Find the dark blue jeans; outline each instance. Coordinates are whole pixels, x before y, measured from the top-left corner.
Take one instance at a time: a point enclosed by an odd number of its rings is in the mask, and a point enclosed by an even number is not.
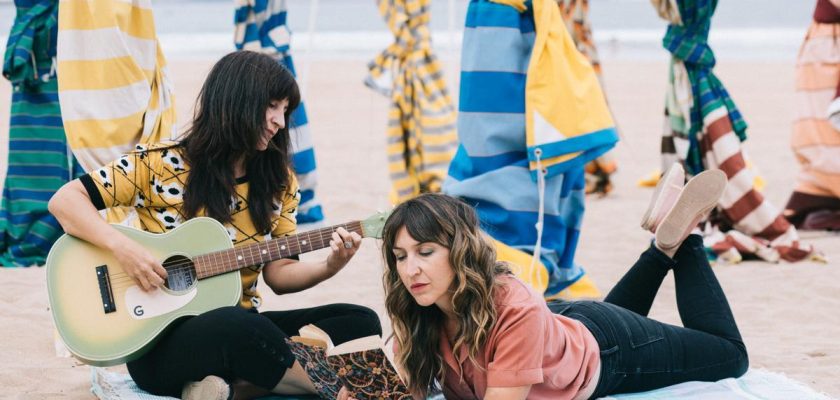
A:
[[[651,390],[688,381],[712,381],[744,375],[748,367],[748,358],[746,349],[725,296],[707,260],[700,236],[692,235],[683,242],[673,260],[652,246],[644,252],[636,263],[609,293],[603,302],[578,301],[572,302],[553,302],[548,305],[552,311],[580,321],[593,333],[600,347],[601,373],[593,398],[614,394]],[[673,268],[678,309],[684,327],[665,324],[646,317],[664,277]]]

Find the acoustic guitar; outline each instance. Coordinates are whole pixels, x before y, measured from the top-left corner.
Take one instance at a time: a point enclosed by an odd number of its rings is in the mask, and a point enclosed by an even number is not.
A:
[[[166,233],[154,234],[115,224],[116,229],[147,249],[161,261],[168,274],[163,287],[146,293],[126,273],[112,253],[67,234],[58,239],[49,253],[46,262],[47,285],[51,310],[57,330],[70,352],[84,363],[97,366],[109,366],[124,363],[138,358],[151,348],[170,324],[181,317],[197,315],[210,310],[239,303],[242,291],[239,269],[328,247],[333,232],[339,226],[365,237],[380,237],[387,214],[379,213],[367,219],[301,233],[254,244],[234,248],[226,230],[219,221],[204,217],[195,218]]]

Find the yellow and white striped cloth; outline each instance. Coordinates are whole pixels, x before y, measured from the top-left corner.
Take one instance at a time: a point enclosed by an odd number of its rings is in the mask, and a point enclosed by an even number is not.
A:
[[[448,166],[457,146],[456,121],[455,110],[447,90],[442,68],[432,50],[429,26],[430,12],[430,0],[378,0],[379,10],[395,37],[395,41],[369,64],[370,75],[365,80],[366,85],[392,98],[387,128],[389,172],[393,186],[391,199],[395,204],[404,201],[424,192],[438,192],[446,175]]]
[[[157,39],[151,0],[60,0],[59,11],[57,58],[59,97],[68,142],[79,162],[87,172],[95,170],[134,148],[139,143],[152,143],[172,138],[177,131],[173,87],[167,75],[166,62]]]
[[[536,34],[527,72],[525,112],[526,118],[526,139],[530,168],[535,179],[540,169],[547,178],[567,170],[571,166],[581,165],[601,155],[614,146],[618,138],[613,119],[608,107],[595,70],[589,60],[579,51],[566,27],[556,3],[548,0],[533,0],[532,4]],[[489,0],[495,3],[511,6],[520,12],[527,10],[528,6],[525,0]]]

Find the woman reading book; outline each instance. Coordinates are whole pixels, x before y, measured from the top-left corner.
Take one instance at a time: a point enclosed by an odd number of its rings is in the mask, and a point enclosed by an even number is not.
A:
[[[242,50],[223,57],[211,70],[201,90],[191,128],[179,142],[142,146],[104,167],[63,186],[50,201],[49,208],[66,232],[112,252],[129,276],[146,291],[160,290],[168,273],[150,252],[108,225],[96,211],[119,206],[136,208],[141,228],[152,233],[165,233],[192,217],[209,216],[224,224],[235,247],[295,233],[295,216],[300,196],[290,164],[289,116],[300,101],[299,89],[291,73],[270,56]],[[330,278],[347,265],[362,241],[359,235],[340,228],[332,234],[329,257],[319,262],[305,262],[294,259],[284,259],[241,269],[242,293],[239,306],[216,309],[175,323],[146,355],[127,364],[129,373],[139,387],[154,394],[204,400],[245,399],[273,393],[288,394],[316,393],[312,383],[292,354],[284,339],[311,323],[328,333],[336,344],[382,332],[377,315],[367,308],[342,303],[300,310],[256,312],[262,300],[256,289],[259,275],[276,294],[299,292]]]
[[[395,357],[415,398],[423,398],[439,383],[447,399],[589,399],[617,393],[645,391],[691,380],[710,381],[741,376],[748,368],[747,352],[726,299],[708,263],[701,238],[690,233],[702,216],[713,208],[727,181],[720,171],[705,171],[685,184],[681,167],[674,167],[664,176],[642,224],[656,235],[654,241],[602,302],[582,301],[545,303],[541,296],[513,276],[508,265],[496,262],[495,251],[487,238],[480,230],[474,209],[460,200],[442,195],[424,195],[399,205],[386,222],[383,233],[383,254],[387,264],[384,279],[387,311],[392,321],[395,338]],[[684,327],[665,324],[646,317],[661,283],[670,269],[674,272],[679,311]]]

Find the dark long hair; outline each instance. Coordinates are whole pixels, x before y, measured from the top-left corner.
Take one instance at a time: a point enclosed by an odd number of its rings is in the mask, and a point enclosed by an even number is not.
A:
[[[272,202],[289,184],[291,175],[289,126],[290,115],[300,102],[299,88],[291,72],[270,56],[250,51],[238,51],[224,56],[212,68],[199,93],[192,123],[181,142],[184,159],[191,169],[185,184],[183,210],[186,218],[193,218],[204,207],[206,215],[223,222],[231,222],[231,200],[235,194],[236,179],[232,165],[243,159],[249,182],[248,197],[250,216],[258,233],[269,233]],[[289,103],[285,116],[285,127],[274,136],[265,151],[257,151],[258,140],[266,128],[266,111],[271,101],[281,101],[287,98]]]
[[[423,307],[417,303],[401,281],[396,266],[397,260],[393,251],[398,233],[403,226],[412,238],[421,243],[436,243],[449,249],[449,262],[454,273],[451,302],[458,322],[458,329],[452,351],[456,355],[463,346],[469,359],[474,363],[497,317],[493,299],[495,289],[500,285],[496,278],[511,271],[507,264],[497,262],[495,249],[491,241],[480,229],[479,220],[474,209],[458,199],[440,194],[424,194],[401,204],[394,209],[384,225],[382,251],[386,266],[383,278],[387,310],[398,346],[397,358],[407,375],[409,388],[416,393],[426,395],[436,379],[443,383],[444,362],[438,346],[445,319],[443,312],[436,306]]]

